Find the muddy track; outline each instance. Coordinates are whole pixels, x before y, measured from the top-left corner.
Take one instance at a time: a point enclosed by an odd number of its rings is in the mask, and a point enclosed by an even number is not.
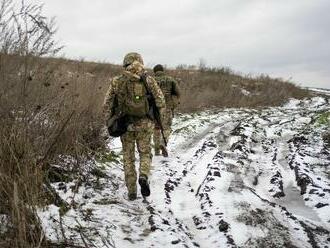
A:
[[[107,179],[97,179],[89,186],[83,185],[78,193],[58,189],[60,194],[65,200],[74,197],[76,209],[63,216],[62,221],[66,236],[78,243],[83,234],[94,247],[276,247],[330,247],[330,181],[329,176],[330,152],[320,138],[325,127],[317,124],[319,114],[330,109],[328,99],[314,98],[283,107],[260,110],[234,110],[215,111],[189,115],[179,115],[174,122],[174,132],[169,146],[170,158],[154,157],[151,181],[151,196],[146,199],[139,198],[133,202],[128,202],[120,162],[115,167],[108,163]],[[75,220],[79,220],[81,226],[77,229]],[[64,187],[70,189],[71,185]]]
[[[297,186],[302,188],[301,195],[306,193],[306,184],[317,187],[306,174],[300,175],[297,168],[292,166],[292,159],[297,151],[291,148],[292,138],[296,143],[304,139],[295,138],[298,132],[291,127],[292,134],[284,136],[283,131],[287,126],[295,124],[299,118],[312,118],[315,113],[311,112],[307,114],[303,111],[282,111],[275,115],[273,110],[241,121],[237,124],[227,122],[225,123],[233,127],[225,136],[227,141],[233,136],[240,138],[225,151],[216,143],[217,132],[207,128],[203,135],[199,135],[200,141],[192,140],[195,144],[193,155],[193,159],[182,163],[183,171],[171,171],[165,184],[166,201],[169,206],[172,202],[171,197],[175,190],[185,182],[187,190],[193,193],[200,206],[201,212],[199,216],[195,215],[192,218],[198,230],[211,229],[206,223],[211,223],[226,233],[227,245],[237,246],[230,232],[231,226],[224,220],[222,212],[209,213],[208,209],[212,209],[216,204],[209,194],[216,189],[214,182],[221,179],[221,171],[232,173],[233,177],[228,188],[228,192],[240,193],[247,188],[263,202],[267,202],[284,219],[288,218],[295,221],[293,225],[299,225],[295,229],[304,230],[304,239],[313,247],[319,247],[318,242],[328,242],[327,238],[329,231],[321,226],[297,217],[283,205],[276,201],[286,196],[285,183],[285,173],[289,170],[294,173]],[[197,188],[192,187],[187,178],[197,169],[201,169],[201,160],[204,165],[202,170],[205,175],[200,177],[201,181]],[[268,200],[263,197],[264,192],[258,193],[258,190],[253,189],[248,185],[257,186],[262,175],[267,179],[268,193]],[[250,156],[260,152],[262,157],[267,157],[269,161],[262,161],[268,164],[267,168],[258,166],[260,161],[254,161]],[[299,124],[297,129],[306,131],[306,125],[310,123]],[[235,163],[225,163],[226,158],[230,160],[235,160]],[[253,178],[252,182],[246,183],[246,178]],[[323,208],[328,203],[315,205]],[[269,128],[277,129],[270,134]],[[287,115],[289,119],[285,119],[280,115]],[[297,235],[292,231],[286,235]],[[320,197],[326,196],[323,192]],[[323,188],[325,192],[329,189]],[[255,162],[257,166],[252,166]],[[322,104],[317,107],[326,105]]]

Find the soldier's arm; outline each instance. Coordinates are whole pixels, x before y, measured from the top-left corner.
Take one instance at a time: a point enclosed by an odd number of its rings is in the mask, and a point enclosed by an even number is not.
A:
[[[173,79],[172,88],[172,95],[174,95],[178,98],[180,98],[181,94],[179,85],[177,81],[178,80]]]
[[[172,93],[172,110],[176,109],[180,103],[180,97],[181,95],[179,86],[178,81],[173,78],[171,79],[173,79],[172,84],[171,95]]]
[[[163,94],[158,84],[155,79],[150,76],[148,76],[147,79],[148,87],[150,90],[155,99],[156,106],[157,106],[160,111],[164,108],[165,108],[165,99]]]
[[[103,112],[105,121],[106,121],[114,114],[113,111],[115,96],[116,96],[115,93],[116,78],[114,78],[111,82],[107,92],[106,95],[103,106]]]

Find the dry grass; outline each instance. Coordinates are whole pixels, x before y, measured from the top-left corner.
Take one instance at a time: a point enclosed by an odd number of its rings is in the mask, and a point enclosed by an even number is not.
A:
[[[53,39],[55,32],[54,22],[42,16],[42,7],[32,4],[26,5],[22,0],[19,13],[12,12],[15,3],[11,0],[1,0],[0,6],[0,144],[0,247],[45,247],[47,243],[36,212],[37,208],[43,205],[46,201],[51,202],[64,209],[68,206],[56,193],[52,188],[50,182],[53,169],[52,165],[58,161],[61,155],[67,155],[79,161],[81,157],[89,156],[98,149],[102,149],[103,141],[99,133],[103,123],[100,116],[101,108],[101,99],[99,86],[108,76],[102,73],[102,66],[96,65],[92,68],[99,73],[97,79],[86,71],[82,63],[42,58],[40,56],[53,55],[59,49]],[[77,162],[72,169],[78,172],[80,164]],[[75,71],[70,75],[69,70]]]
[[[52,172],[52,164],[56,163],[61,155],[69,155],[77,159],[95,154],[95,151],[104,149],[104,139],[100,133],[103,126],[102,113],[102,104],[111,78],[121,72],[122,68],[115,65],[31,56],[19,56],[0,54],[0,123],[1,127],[0,132],[0,176],[0,213],[8,217],[6,232],[0,234],[0,245],[12,247],[35,247],[40,243],[45,244],[41,227],[35,213],[36,207],[42,205],[46,198],[61,207],[63,203],[50,187],[49,176]],[[258,107],[279,105],[291,97],[299,98],[307,96],[307,92],[288,82],[267,77],[251,78],[233,74],[229,70],[219,69],[215,70],[205,69],[201,70],[170,70],[169,74],[181,79],[182,97],[180,111],[194,111],[208,108],[239,107]]]
[[[111,78],[121,72],[121,66],[108,64],[68,60],[61,58],[45,58],[44,55],[53,55],[58,49],[53,40],[54,31],[53,22],[45,23],[40,6],[32,5],[24,6],[23,16],[7,17],[4,10],[10,8],[13,0],[2,0],[0,6],[0,147],[0,247],[44,247],[49,244],[45,238],[35,210],[47,203],[52,202],[63,209],[68,207],[52,188],[50,183],[55,172],[57,177],[61,177],[61,170],[54,172],[52,166],[61,162],[61,155],[69,156],[77,162],[104,149],[104,137],[100,134],[103,127],[102,105]],[[272,106],[280,104],[291,97],[299,98],[307,96],[308,92],[299,88],[292,84],[278,79],[272,79],[266,76],[255,78],[236,75],[227,69],[209,69],[204,67],[199,70],[182,68],[168,71],[171,75],[182,80],[181,86],[182,90],[181,111],[194,111],[207,108]],[[80,165],[78,162],[70,169],[78,173]],[[27,23],[29,14],[35,17]]]
[[[291,98],[295,98],[300,99],[309,96],[309,92],[295,85],[294,83],[277,78],[275,79],[268,76],[261,76],[255,77],[238,75],[234,73],[228,68],[203,68],[203,70],[191,69],[181,69],[168,70],[169,74],[178,79],[182,93],[180,111],[186,112],[212,108],[241,107],[258,107],[277,106],[282,104]],[[58,79],[61,83],[53,86],[54,90],[64,89],[69,90],[71,95],[76,95],[80,102],[79,106],[86,105],[89,96],[93,91],[95,103],[92,110],[99,115],[101,106],[111,78],[121,73],[122,67],[118,65],[90,62],[77,61],[61,59],[49,59],[53,63],[57,63],[60,67],[58,71]],[[151,70],[147,71],[152,75]]]
[[[300,88],[289,82],[279,79],[274,79],[267,76],[252,77],[239,75],[234,73],[229,69],[225,68],[203,68],[203,70],[190,70],[186,69],[174,70],[169,71],[170,74],[182,81],[181,86],[183,93],[180,110],[186,112],[210,108],[241,107],[257,107],[276,106],[284,103],[290,98],[296,98],[300,99],[309,95],[308,91]]]
[[[89,67],[100,72],[97,78],[87,71],[84,63],[49,59],[43,59],[32,56],[17,56],[0,54],[0,123],[1,127],[0,132],[0,215],[7,216],[6,231],[0,233],[0,247],[36,247],[40,242],[45,245],[41,228],[35,213],[36,207],[44,204],[46,200],[53,202],[61,208],[64,203],[52,190],[49,177],[52,173],[52,164],[56,164],[61,155],[68,155],[79,161],[81,157],[92,156],[95,152],[104,148],[104,141],[100,131],[103,126],[102,113],[102,106],[104,95],[104,91],[108,85],[109,75],[96,64]],[[73,169],[79,172],[79,167]]]

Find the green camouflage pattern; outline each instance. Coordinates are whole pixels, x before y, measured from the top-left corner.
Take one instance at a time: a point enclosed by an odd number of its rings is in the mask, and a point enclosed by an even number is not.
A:
[[[174,78],[170,76],[165,74],[165,72],[161,71],[157,71],[155,74],[155,78],[163,93],[165,98],[166,105],[166,109],[164,113],[164,119],[162,124],[163,128],[163,132],[166,140],[168,142],[172,131],[171,127],[174,114],[174,111],[177,107],[179,103],[180,97],[180,91],[178,83]],[[160,146],[165,146],[161,131],[157,126],[154,130],[153,138],[155,154],[159,154]]]
[[[161,71],[157,71],[155,74],[155,78],[163,93],[165,98],[167,108],[175,109],[177,106],[178,100],[180,97],[180,91],[178,83],[174,78],[170,76],[165,74],[165,72]]]
[[[134,122],[129,125],[126,133],[120,137],[121,139],[123,151],[124,167],[126,185],[129,193],[136,193],[136,186],[137,174],[135,168],[135,144],[137,147],[140,158],[140,167],[139,171],[140,175],[143,174],[149,177],[152,159],[151,146],[151,138],[154,127],[154,122],[146,117],[135,119]],[[140,61],[133,61],[130,65],[126,67],[124,72],[120,75],[113,78],[111,82],[105,98],[104,106],[104,110],[105,122],[114,115],[124,110],[125,103],[127,95],[125,87],[136,80],[140,80],[140,76],[145,73],[143,65]],[[155,79],[151,76],[147,76],[146,81],[149,89],[153,95],[157,106],[162,114],[165,112],[165,99],[163,94]]]
[[[126,89],[127,85],[135,81],[140,81],[140,75],[144,72],[143,65],[138,62],[134,62],[129,66],[126,69],[121,75],[114,77],[110,84],[108,91],[105,98],[103,112],[104,112],[105,120],[107,120],[113,116],[114,114],[118,114],[120,112],[125,112],[124,106],[127,99],[127,93]],[[155,79],[148,75],[146,79],[147,79],[147,85],[149,89],[153,95],[155,99],[156,105],[159,109],[161,113],[164,112],[165,106],[165,99],[163,94]]]
[[[143,65],[144,63],[141,55],[137,53],[133,52],[129,53],[124,57],[123,63],[123,66],[126,67],[136,61],[137,61],[141,64]]]
[[[123,151],[123,156],[125,179],[126,185],[129,193],[133,193],[136,192],[137,173],[135,167],[135,144],[139,153],[140,159],[139,175],[145,175],[149,178],[151,164],[152,160],[151,145],[152,128],[145,128],[144,130],[136,131],[129,131],[122,135],[121,139]]]
[[[166,110],[164,114],[164,117],[162,125],[163,125],[163,131],[165,138],[166,142],[168,143],[170,136],[170,135],[172,131],[171,127],[174,114],[173,109],[170,108],[166,108]],[[161,131],[159,128],[155,127],[153,135],[154,148],[155,154],[159,154],[160,148],[161,145],[165,147],[164,141],[162,136]]]

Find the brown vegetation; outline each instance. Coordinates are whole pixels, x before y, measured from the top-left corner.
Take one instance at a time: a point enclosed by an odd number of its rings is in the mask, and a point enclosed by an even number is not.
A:
[[[40,241],[43,234],[35,213],[35,206],[42,206],[46,199],[52,201],[61,208],[65,203],[55,194],[50,185],[49,175],[53,174],[52,165],[60,159],[60,155],[69,155],[78,161],[83,157],[92,155],[98,150],[103,148],[104,142],[100,134],[103,124],[101,112],[103,99],[109,75],[100,73],[97,78],[85,70],[83,62],[72,62],[50,59],[42,59],[33,55],[19,56],[0,54],[0,75],[1,79],[0,100],[0,158],[0,215],[10,216],[6,233],[0,233],[0,245],[11,247],[28,247],[28,244],[34,247]],[[99,65],[95,64],[91,70],[99,70]],[[34,231],[30,226],[36,226],[39,232]],[[80,168],[70,168],[76,171]],[[61,67],[65,64],[65,68]]]
[[[201,68],[198,70],[181,69],[179,70],[173,70],[169,73],[182,81],[181,86],[183,93],[181,103],[181,111],[193,111],[208,108],[244,107],[258,107],[277,106],[284,103],[290,98],[296,98],[300,99],[309,95],[308,91],[300,88],[290,82],[285,81],[281,79],[274,79],[264,75],[256,77],[243,76],[233,73],[229,68]]]
[[[169,69],[167,72],[179,81],[180,86],[182,93],[181,105],[179,111],[184,112],[197,111],[210,108],[248,107],[258,107],[277,106],[283,104],[291,98],[299,99],[310,96],[309,91],[296,86],[294,83],[277,78],[272,78],[266,75],[256,76],[243,76],[233,72],[227,68],[217,68],[189,69],[180,67],[179,69]],[[85,108],[87,105],[94,106],[90,109],[96,115],[100,115],[104,98],[110,82],[111,78],[121,73],[123,69],[120,65],[116,65],[103,63],[89,62],[50,58],[48,59],[42,58],[42,64],[51,65],[56,68],[56,80],[48,92],[66,92],[70,95],[75,95],[78,101],[77,106]],[[148,68],[148,73],[152,76],[152,71]],[[96,102],[90,103],[91,99]]]
[[[243,76],[233,72],[227,68],[219,68],[187,69],[190,67],[172,69],[166,71],[175,78],[178,79],[182,93],[181,105],[179,111],[183,112],[198,111],[210,108],[247,107],[258,107],[277,106],[283,104],[291,98],[299,99],[310,96],[309,91],[296,86],[294,83],[277,78],[272,78],[266,75],[253,77],[249,76]],[[54,89],[63,88],[63,86],[72,84],[72,79],[77,87],[70,87],[71,94],[79,96],[80,102],[86,104],[90,93],[95,94],[93,106],[93,110],[96,115],[101,114],[101,107],[111,79],[114,76],[120,74],[123,69],[120,65],[101,63],[77,61],[61,59],[43,59],[46,61],[54,63],[58,65],[58,81],[62,83],[54,85]],[[152,75],[152,71],[148,69],[149,74]]]
[[[39,5],[20,6],[23,10],[19,14],[11,12],[13,2],[9,0],[2,0],[0,8],[0,157],[0,247],[43,247],[47,244],[35,210],[47,201],[51,201],[62,209],[69,206],[57,196],[50,184],[54,172],[52,165],[59,162],[61,155],[70,156],[78,161],[83,157],[93,156],[96,151],[103,149],[104,141],[100,132],[103,126],[102,115],[102,104],[111,78],[121,72],[121,66],[115,65],[69,60],[58,58],[44,58],[45,55],[52,56],[61,49],[54,42],[55,29],[53,21],[43,17]],[[204,67],[197,69],[185,69],[169,70],[170,74],[180,79],[183,94],[180,109],[182,111],[193,111],[216,107],[253,107],[278,105],[291,97],[300,98],[309,94],[305,91],[288,82],[263,76],[254,78],[237,75],[226,69],[209,69]],[[77,164],[70,168],[79,172],[79,162]]]
[[[0,143],[0,247],[45,247],[47,243],[36,212],[38,207],[42,207],[45,201],[52,202],[63,209],[67,208],[67,203],[60,198],[50,184],[54,170],[52,165],[60,159],[60,155],[70,156],[77,161],[100,148],[104,142],[100,138],[100,130],[103,122],[94,114],[99,97],[96,90],[91,91],[90,83],[97,85],[99,80],[104,80],[101,75],[96,79],[91,77],[83,71],[85,67],[80,67],[80,63],[72,63],[75,73],[71,74],[68,72],[62,73],[61,60],[46,59],[40,57],[46,55],[51,56],[60,50],[54,41],[55,28],[54,22],[42,16],[42,8],[38,5],[25,5],[24,0],[16,13],[13,0],[2,0],[0,6]],[[79,170],[79,162],[70,168],[75,171]]]

